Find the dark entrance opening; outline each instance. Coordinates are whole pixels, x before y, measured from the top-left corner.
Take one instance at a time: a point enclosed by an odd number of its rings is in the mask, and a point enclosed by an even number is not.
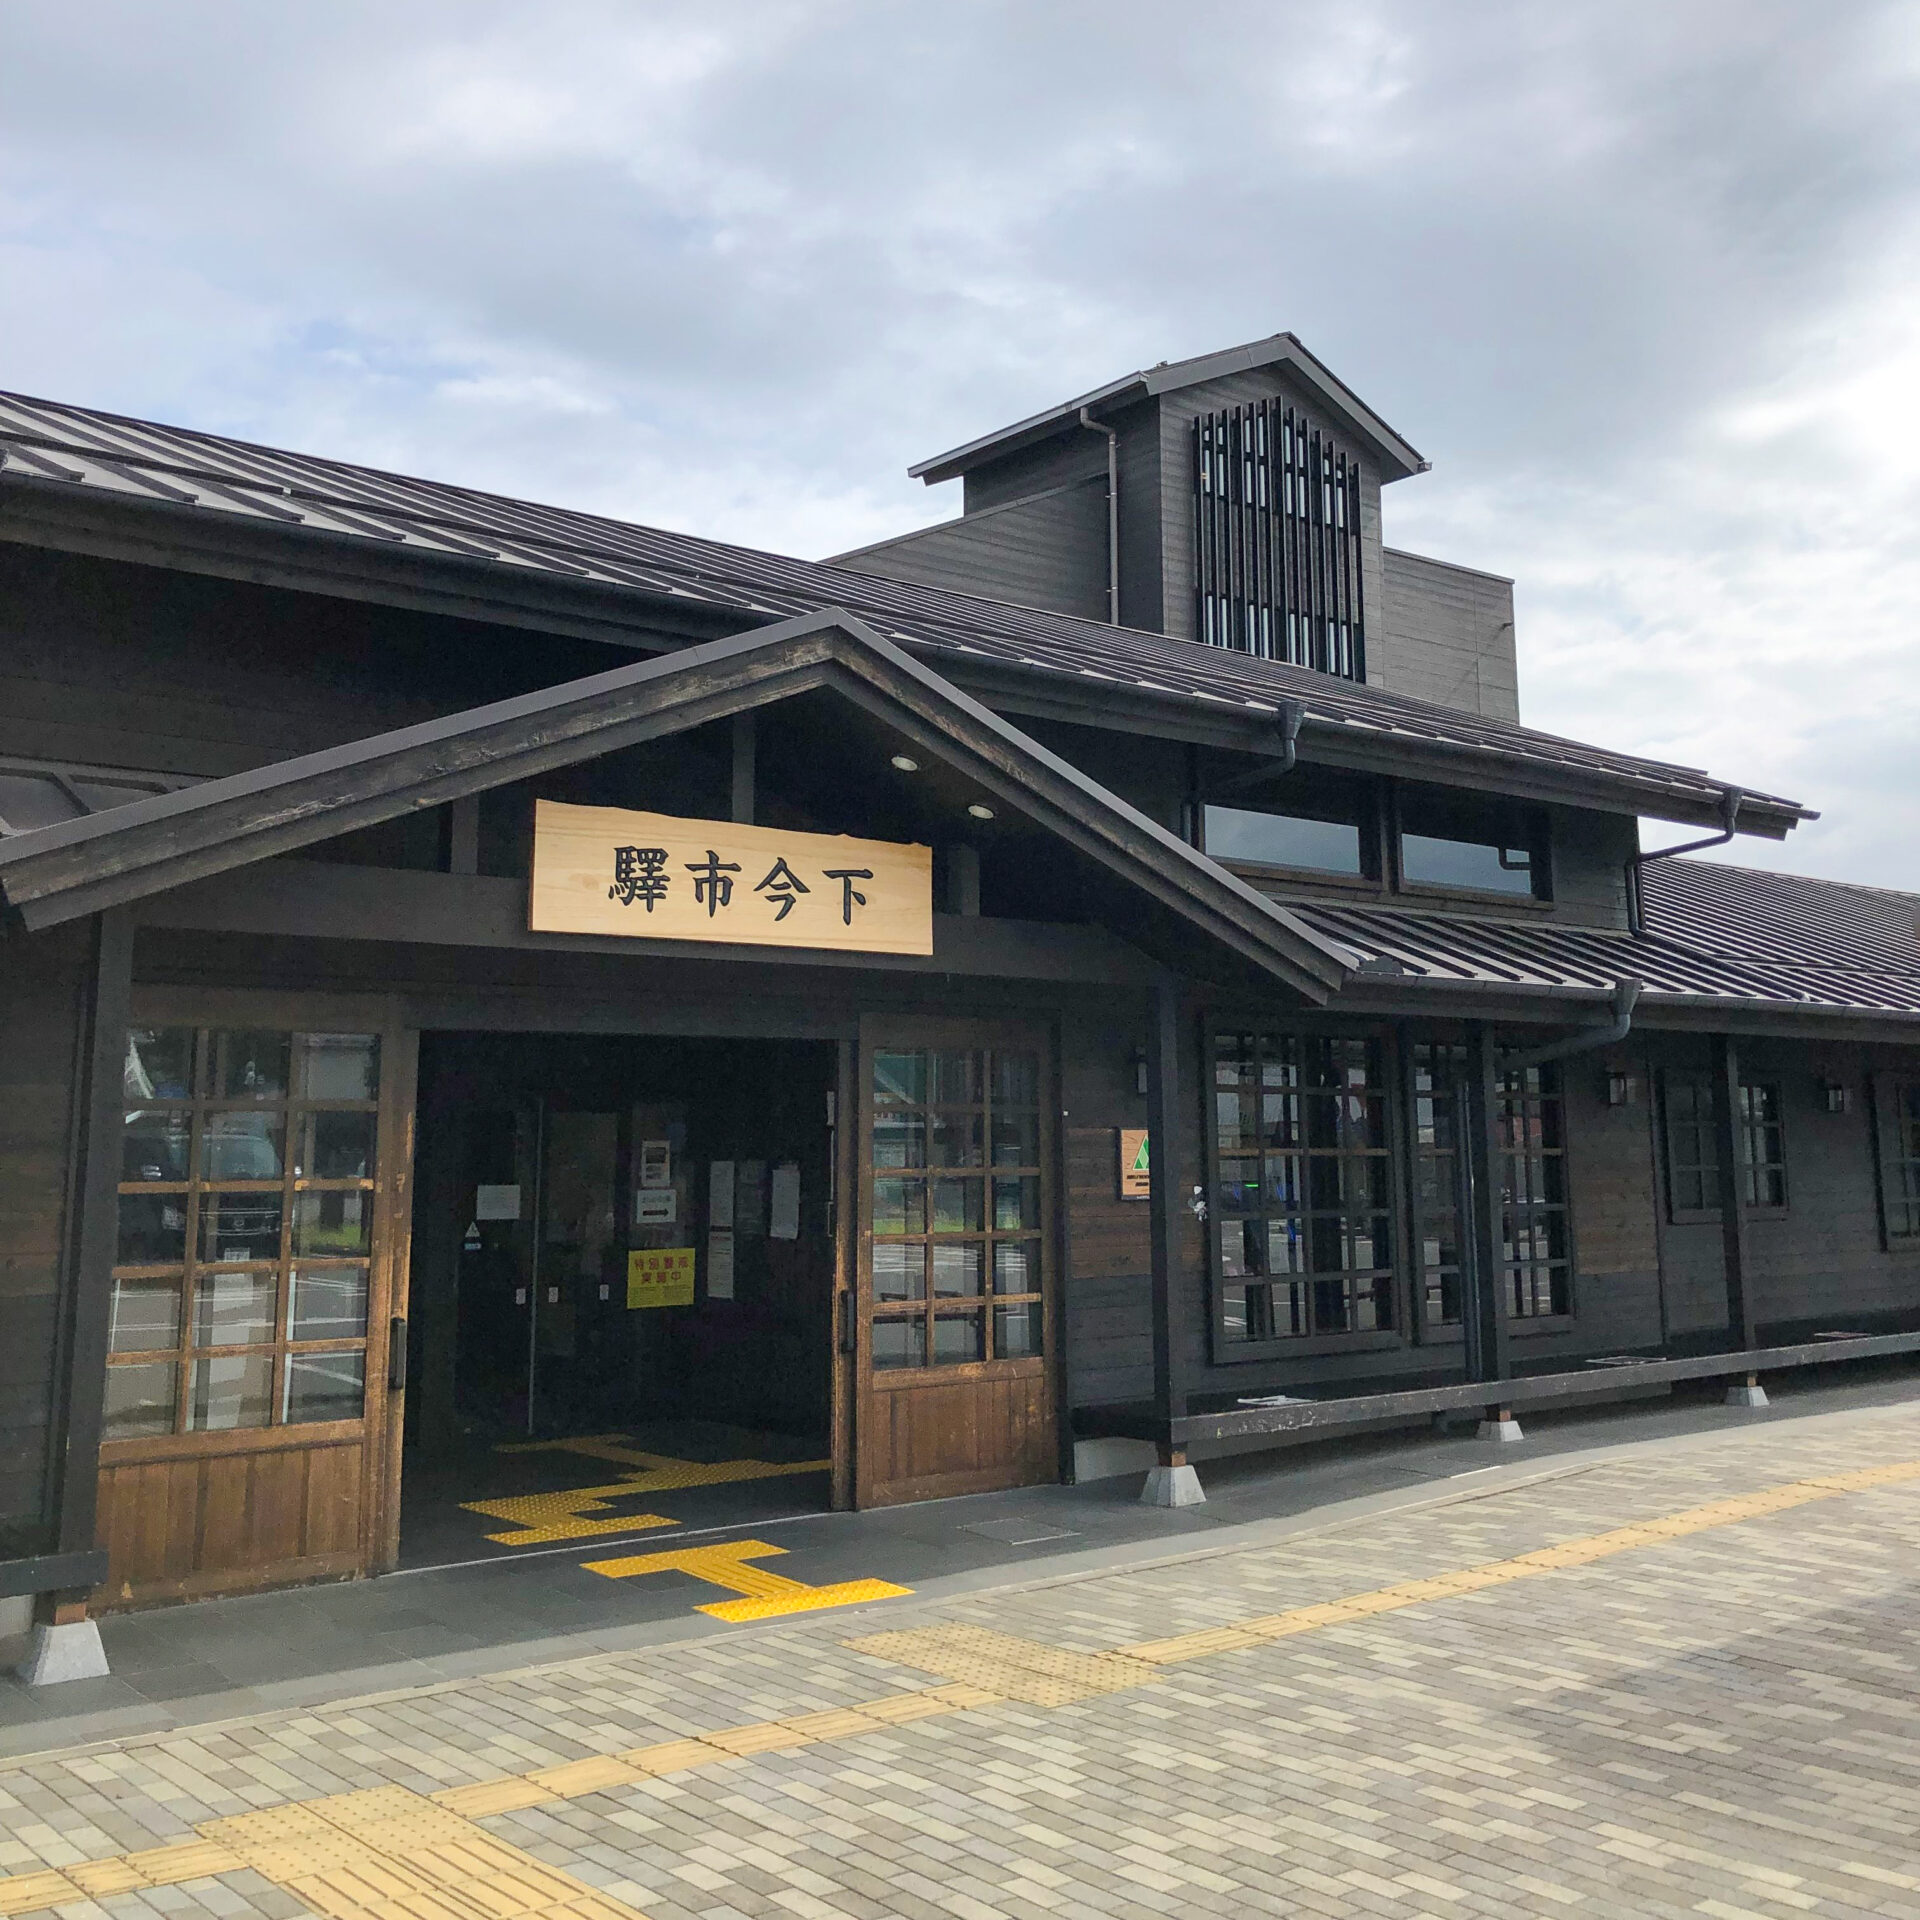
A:
[[[401,1564],[440,1564],[610,1541],[663,1525],[722,1524],[827,1505],[830,1495],[834,1244],[833,1047],[830,1043],[639,1036],[441,1033],[422,1035],[411,1268]]]

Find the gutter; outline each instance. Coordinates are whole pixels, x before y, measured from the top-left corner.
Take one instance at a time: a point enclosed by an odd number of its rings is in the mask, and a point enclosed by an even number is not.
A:
[[[1108,625],[1119,625],[1119,550],[1118,473],[1118,432],[1109,425],[1095,420],[1086,405],[1079,408],[1078,423],[1084,429],[1105,435],[1107,445],[1107,480],[1108,560],[1107,611]]]
[[[1520,1053],[1501,1056],[1499,1064],[1502,1071],[1518,1071],[1607,1047],[1625,1039],[1631,1031],[1634,1010],[1642,990],[1642,981],[1630,978],[1616,981],[1612,996],[1613,1018],[1606,1026],[1587,1028],[1559,1041]]]
[[[1730,843],[1737,833],[1739,817],[1746,795],[1738,786],[1727,786],[1721,793],[1722,828],[1718,833],[1694,841],[1648,851],[1636,851],[1627,862],[1629,932],[1637,937],[1644,931],[1640,879],[1641,868],[1653,861],[1700,851]]]

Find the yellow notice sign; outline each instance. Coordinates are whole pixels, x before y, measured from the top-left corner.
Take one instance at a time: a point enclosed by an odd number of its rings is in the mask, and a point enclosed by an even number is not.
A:
[[[540,800],[536,802],[529,920],[530,930],[671,940],[926,955],[932,954],[931,849],[924,845],[883,842]]]
[[[1119,1194],[1122,1199],[1148,1199],[1151,1194],[1148,1132],[1143,1129],[1119,1129],[1118,1134],[1119,1166]]]
[[[629,1310],[693,1304],[695,1284],[695,1248],[686,1247],[629,1251],[626,1304]]]

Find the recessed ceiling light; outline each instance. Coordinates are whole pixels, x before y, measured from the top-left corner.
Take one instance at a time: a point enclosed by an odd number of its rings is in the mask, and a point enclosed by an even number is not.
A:
[[[919,771],[920,762],[904,754],[896,754],[891,757],[891,765],[897,770],[909,773]]]
[[[970,816],[979,820],[991,820],[994,816],[994,810],[986,805],[978,803],[968,805],[967,811]]]

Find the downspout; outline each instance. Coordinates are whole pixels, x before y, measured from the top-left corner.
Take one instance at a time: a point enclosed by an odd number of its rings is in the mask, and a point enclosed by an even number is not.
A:
[[[1612,999],[1613,1017],[1608,1024],[1584,1029],[1569,1037],[1520,1054],[1503,1055],[1498,1063],[1503,1071],[1518,1071],[1609,1046],[1625,1039],[1631,1031],[1633,1013],[1643,985],[1638,979],[1622,979],[1615,983]]]
[[[1085,429],[1103,434],[1107,442],[1107,491],[1108,551],[1107,620],[1110,625],[1118,625],[1119,597],[1118,431],[1094,419],[1089,408],[1084,406],[1079,409],[1079,424]]]
[[[1643,930],[1640,872],[1645,865],[1653,861],[1704,850],[1729,843],[1735,837],[1739,815],[1744,799],[1744,791],[1734,785],[1723,789],[1721,797],[1722,831],[1692,842],[1635,853],[1627,862],[1629,932],[1637,937]]]
[[[1297,763],[1297,743],[1305,715],[1305,704],[1295,698],[1280,701],[1276,722],[1280,743],[1279,754],[1249,770],[1208,786],[1206,798],[1216,798],[1291,772]]]

